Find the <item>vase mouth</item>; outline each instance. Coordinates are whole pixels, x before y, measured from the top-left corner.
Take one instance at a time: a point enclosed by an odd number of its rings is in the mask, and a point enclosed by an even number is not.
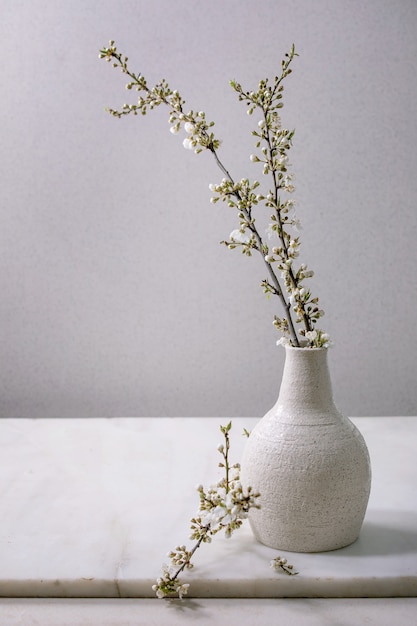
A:
[[[328,350],[328,347],[322,347],[308,346],[308,342],[305,340],[301,340],[299,346],[293,346],[288,344],[284,346],[286,350],[293,351],[324,351]]]

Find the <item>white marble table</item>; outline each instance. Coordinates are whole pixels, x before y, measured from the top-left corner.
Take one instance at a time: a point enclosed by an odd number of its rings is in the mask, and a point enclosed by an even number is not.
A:
[[[151,587],[167,551],[179,543],[189,543],[189,520],[198,508],[197,483],[210,484],[219,479],[217,444],[222,440],[219,425],[228,421],[215,418],[122,418],[98,419],[0,419],[0,476],[1,514],[0,537],[0,595],[4,598],[35,597],[54,598],[152,598]],[[191,584],[189,596],[193,598],[331,598],[417,596],[417,418],[355,418],[368,444],[373,468],[372,493],[361,536],[353,546],[335,552],[311,555],[283,553],[300,573],[295,577],[276,574],[269,568],[269,561],[278,553],[255,542],[247,524],[229,540],[217,535],[211,545],[202,545],[195,557],[195,569],[185,576]],[[244,441],[241,430],[252,428],[256,420],[233,418],[231,460],[239,460]],[[0,600],[0,613],[10,600]]]

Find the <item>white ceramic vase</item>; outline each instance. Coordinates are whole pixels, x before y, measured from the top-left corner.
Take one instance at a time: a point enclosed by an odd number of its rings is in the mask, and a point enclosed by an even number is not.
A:
[[[253,429],[247,442],[241,462],[241,481],[243,486],[249,485],[260,492],[260,509],[251,509],[249,519],[255,538],[262,543],[276,549],[298,552],[318,552],[338,549],[353,543],[359,535],[369,498],[371,478],[369,455],[364,439],[354,424],[340,413],[334,405],[327,361],[327,349],[287,347],[283,377],[277,403]]]

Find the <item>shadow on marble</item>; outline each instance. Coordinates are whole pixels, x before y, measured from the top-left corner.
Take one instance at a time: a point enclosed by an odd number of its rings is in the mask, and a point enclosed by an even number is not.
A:
[[[195,599],[187,596],[186,601],[176,598],[166,598],[162,601],[165,605],[168,610],[178,614],[190,614],[201,611],[203,607],[202,603]]]
[[[343,549],[327,553],[331,556],[333,554],[339,556],[360,556],[364,557],[375,556],[379,556],[417,552],[417,512],[413,511],[373,511],[372,519],[365,520],[358,540],[351,545]]]

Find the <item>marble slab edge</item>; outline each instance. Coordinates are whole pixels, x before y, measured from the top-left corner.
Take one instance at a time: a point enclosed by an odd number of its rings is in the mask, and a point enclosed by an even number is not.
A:
[[[190,585],[188,598],[347,598],[377,598],[400,597],[417,597],[417,576],[355,578],[337,579],[329,578],[305,579],[301,577],[257,580],[231,580],[187,578]],[[152,588],[154,580],[143,581],[86,579],[78,580],[42,580],[0,581],[0,597],[19,598],[155,598]]]

